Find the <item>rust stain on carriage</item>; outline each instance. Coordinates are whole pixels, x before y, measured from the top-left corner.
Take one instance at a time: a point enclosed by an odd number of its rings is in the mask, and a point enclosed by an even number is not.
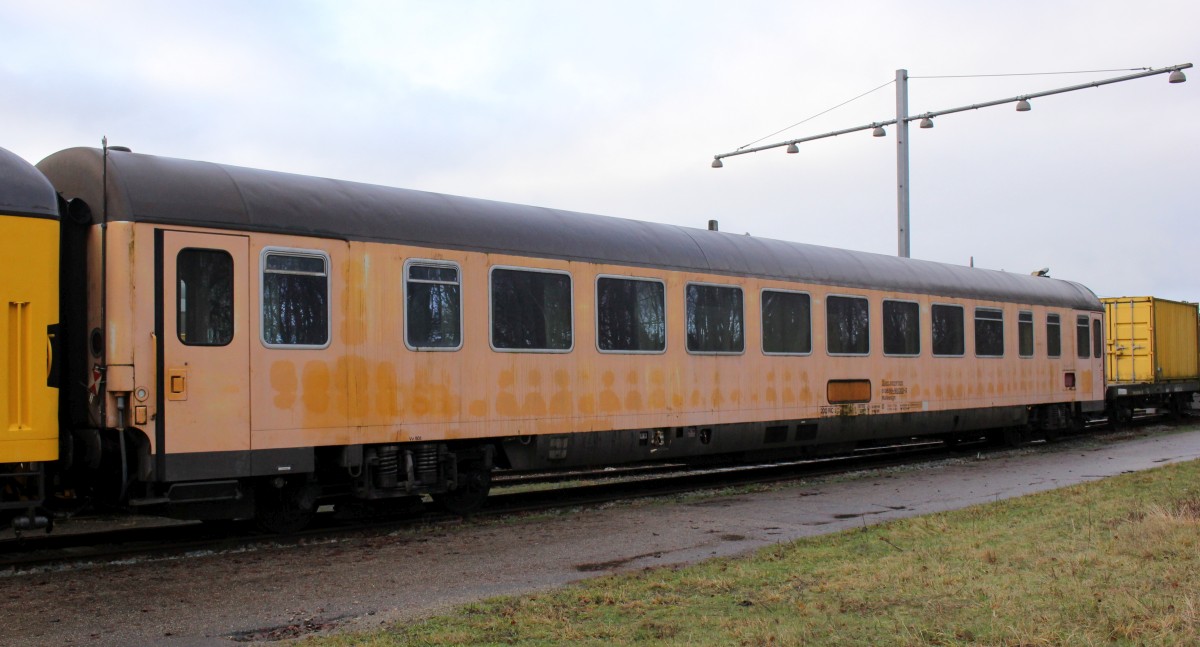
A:
[[[549,404],[549,414],[556,417],[565,417],[573,414],[574,406],[574,400],[573,395],[570,389],[570,377],[567,371],[563,369],[559,369],[554,372],[553,379],[555,387],[554,393],[551,396]]]
[[[619,412],[621,408],[621,402],[614,389],[616,379],[613,371],[605,371],[601,377],[601,381],[604,387],[599,394],[599,412],[606,414],[611,414]]]
[[[665,372],[660,368],[653,368],[650,373],[650,377],[649,381],[651,385],[648,407],[652,410],[663,410],[667,408],[666,387],[666,379]]]
[[[294,363],[290,361],[277,361],[272,363],[269,372],[271,386],[274,392],[273,403],[277,409],[291,409],[295,404],[297,397],[297,390],[299,382]]]
[[[519,408],[516,397],[513,390],[515,383],[515,371],[511,370],[503,370],[499,372],[497,385],[499,390],[495,398],[495,410],[496,414],[502,417],[517,417],[519,412]]]
[[[399,386],[395,366],[389,362],[383,362],[376,367],[374,385],[376,404],[376,412],[385,419],[397,417],[402,413],[402,405],[399,399]]]
[[[324,361],[311,361],[305,363],[301,379],[302,387],[301,398],[306,411],[310,413],[322,414],[329,410],[332,381],[329,369]]]
[[[356,262],[346,260],[340,264],[344,269],[343,273],[346,277],[340,298],[341,312],[355,313],[354,305],[361,305],[365,310],[357,316],[344,317],[340,329],[342,341],[350,345],[359,345],[367,339],[365,322],[375,320],[370,310],[373,299],[366,296],[370,289],[370,278],[368,270],[370,262],[370,254],[365,254]]]

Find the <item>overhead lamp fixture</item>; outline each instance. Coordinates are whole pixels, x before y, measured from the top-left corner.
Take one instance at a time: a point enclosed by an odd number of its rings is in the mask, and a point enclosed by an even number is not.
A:
[[[1027,99],[1022,98],[1017,102],[1016,106],[1016,110],[1020,112],[1031,111],[1031,106]]]
[[[885,129],[881,126],[876,126],[872,133],[874,137],[885,137],[886,133]]]
[[[723,168],[723,164],[721,160],[719,158],[715,158],[712,163],[711,166],[713,168]]]
[[[919,127],[924,129],[933,128],[934,124],[931,118],[925,117],[919,122]]]
[[[1169,83],[1181,83],[1186,81],[1186,77],[1181,70],[1174,70],[1169,77]]]
[[[799,149],[795,142],[791,142],[788,146],[786,150],[787,153],[792,154],[798,153]]]

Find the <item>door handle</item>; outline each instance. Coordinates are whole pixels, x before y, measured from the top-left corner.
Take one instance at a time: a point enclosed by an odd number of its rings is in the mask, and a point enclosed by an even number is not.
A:
[[[172,368],[167,370],[166,382],[167,400],[182,401],[187,399],[187,369],[183,368]]]

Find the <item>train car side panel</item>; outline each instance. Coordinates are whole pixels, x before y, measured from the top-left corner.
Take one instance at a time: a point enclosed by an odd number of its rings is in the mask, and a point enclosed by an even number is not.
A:
[[[52,362],[53,325],[58,323],[58,221],[49,219],[0,215],[0,275],[6,277],[0,287],[0,374],[0,463],[56,460],[58,454],[57,385],[51,378]]]

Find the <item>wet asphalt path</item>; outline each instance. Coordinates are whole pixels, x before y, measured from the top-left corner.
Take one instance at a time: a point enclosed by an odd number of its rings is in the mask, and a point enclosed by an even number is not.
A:
[[[873,471],[797,484],[762,493],[708,498],[687,503],[639,502],[534,519],[506,519],[323,544],[154,562],[120,564],[0,578],[0,617],[5,618],[5,638],[21,645],[235,645],[240,640],[284,637],[315,631],[368,629],[494,595],[537,591],[609,572],[677,564],[737,554],[774,543],[898,518],[955,509],[1200,457],[1200,424],[1170,429],[1155,427],[1127,434],[1067,442],[1053,448],[961,456],[905,468]]]

